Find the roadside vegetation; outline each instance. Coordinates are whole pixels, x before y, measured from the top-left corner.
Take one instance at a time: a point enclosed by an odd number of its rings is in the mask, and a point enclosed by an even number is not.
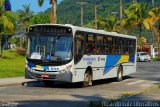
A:
[[[7,51],[3,51],[3,55],[4,56],[0,57],[0,78],[16,77],[20,76],[24,76],[25,61],[25,57],[21,55],[19,55],[19,54],[15,52],[11,52],[10,50],[5,50]]]

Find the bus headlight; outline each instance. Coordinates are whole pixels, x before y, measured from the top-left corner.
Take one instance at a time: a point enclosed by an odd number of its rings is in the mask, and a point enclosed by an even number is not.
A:
[[[70,72],[69,71],[71,70],[72,66],[73,65],[70,65],[66,67],[66,69],[60,71],[60,73]]]
[[[68,65],[66,69],[69,71],[71,70],[72,66],[73,65],[69,65],[69,67]]]
[[[31,72],[35,72],[34,71],[32,68],[28,67],[27,66],[27,70]]]

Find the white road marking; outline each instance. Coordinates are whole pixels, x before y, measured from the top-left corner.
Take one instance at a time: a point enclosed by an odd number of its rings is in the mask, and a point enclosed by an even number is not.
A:
[[[146,80],[139,80],[134,82],[128,83],[125,85],[131,85],[143,82]]]
[[[150,86],[152,84],[143,84],[145,85],[140,85],[143,86]]]
[[[160,81],[153,81],[149,83],[157,84],[155,83],[160,83]]]

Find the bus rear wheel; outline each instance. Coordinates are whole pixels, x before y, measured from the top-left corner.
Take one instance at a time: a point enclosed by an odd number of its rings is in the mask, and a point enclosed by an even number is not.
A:
[[[83,87],[87,87],[92,85],[92,76],[90,72],[88,71],[87,71],[84,76],[84,78]]]
[[[121,66],[118,68],[117,76],[117,80],[118,82],[123,80],[123,70]]]

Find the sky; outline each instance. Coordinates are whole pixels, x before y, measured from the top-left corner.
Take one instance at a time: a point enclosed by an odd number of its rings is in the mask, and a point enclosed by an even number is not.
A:
[[[16,11],[20,9],[24,9],[23,8],[22,6],[28,4],[30,4],[30,9],[36,13],[39,12],[44,11],[50,7],[52,6],[49,4],[49,0],[43,0],[45,1],[42,7],[39,7],[37,1],[39,0],[10,0],[11,4],[11,7],[12,11]],[[58,4],[59,3],[63,0],[58,0]]]

